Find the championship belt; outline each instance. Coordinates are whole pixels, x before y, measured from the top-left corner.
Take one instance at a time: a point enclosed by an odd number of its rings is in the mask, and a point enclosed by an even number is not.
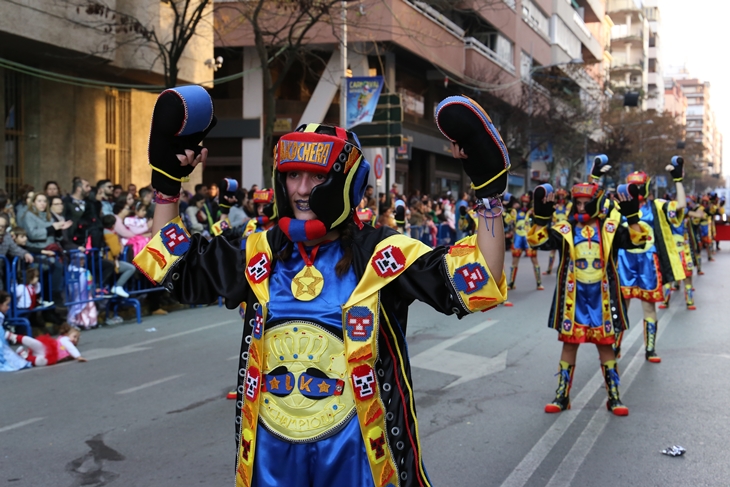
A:
[[[262,425],[275,436],[292,443],[311,442],[326,438],[338,432],[356,412],[352,388],[347,386],[347,365],[343,340],[323,327],[312,322],[298,321],[288,321],[266,329],[264,336],[264,354],[261,399],[259,417]]]

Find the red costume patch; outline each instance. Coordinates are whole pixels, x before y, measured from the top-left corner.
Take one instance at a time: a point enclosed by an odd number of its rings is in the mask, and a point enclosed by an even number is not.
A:
[[[246,398],[253,402],[257,399],[260,387],[261,377],[260,371],[255,367],[250,367],[247,371],[245,382],[245,394]]]
[[[261,252],[252,257],[247,268],[247,272],[252,281],[256,283],[260,283],[267,278],[270,272],[270,261],[268,256],[265,253]]]
[[[379,276],[384,278],[394,276],[402,272],[405,268],[406,259],[402,251],[396,246],[391,245],[377,252],[371,262],[373,267],[378,275]]]
[[[373,369],[368,365],[361,365],[354,368],[352,374],[352,380],[355,394],[358,400],[365,400],[374,396],[376,384],[375,375]]]

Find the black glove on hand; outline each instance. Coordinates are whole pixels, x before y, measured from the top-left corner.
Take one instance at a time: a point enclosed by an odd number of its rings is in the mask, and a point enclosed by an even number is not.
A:
[[[611,167],[608,163],[608,158],[605,154],[600,154],[594,158],[594,161],[591,173],[591,179],[596,182],[600,180],[601,178]]]
[[[238,183],[236,179],[228,178],[223,178],[218,184],[219,192],[219,206],[221,214],[228,214],[232,205],[236,203],[236,193],[238,189]]]
[[[179,195],[182,181],[186,179],[195,167],[189,165],[182,166],[177,154],[185,155],[185,150],[193,150],[197,157],[202,149],[200,143],[215,125],[217,121],[213,113],[213,105],[209,94],[201,86],[192,85],[166,90],[160,94],[155,105],[151,126],[148,151],[149,163],[152,168],[152,187],[166,195]]]
[[[552,186],[548,184],[542,185],[535,188],[533,195],[534,215],[533,217],[534,223],[540,226],[549,226],[552,220],[555,205],[554,201],[543,201],[547,196],[553,192]]]
[[[622,216],[626,218],[629,225],[635,224],[639,222],[639,208],[640,204],[639,199],[639,188],[634,184],[624,184],[617,187],[617,192],[625,196],[630,195],[631,199],[624,201],[620,201],[620,206],[619,210]]]
[[[499,133],[482,107],[476,102],[465,96],[452,96],[443,100],[436,109],[435,117],[438,128],[446,138],[457,144],[469,158],[462,159],[463,166],[465,171],[472,181],[472,185],[478,198],[485,198],[500,195],[507,189],[510,163],[507,149]]]
[[[671,169],[670,166],[666,166],[675,182],[681,182],[683,179],[683,171],[684,161],[683,157],[679,156],[673,156],[671,162]]]

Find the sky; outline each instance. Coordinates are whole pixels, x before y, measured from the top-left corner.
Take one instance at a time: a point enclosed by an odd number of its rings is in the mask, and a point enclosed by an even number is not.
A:
[[[659,0],[658,4],[662,21],[660,33],[662,41],[662,55],[665,72],[667,67],[685,65],[691,76],[711,83],[710,96],[711,109],[715,112],[719,128],[723,136],[723,172],[726,178],[730,178],[730,65],[726,50],[728,45],[730,4],[727,0]]]

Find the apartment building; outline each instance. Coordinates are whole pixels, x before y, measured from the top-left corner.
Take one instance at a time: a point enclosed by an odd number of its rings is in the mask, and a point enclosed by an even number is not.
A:
[[[43,7],[32,1],[0,2],[0,109],[4,122],[0,129],[0,158],[4,159],[4,170],[0,171],[0,187],[6,188],[13,196],[21,184],[30,184],[38,188],[47,180],[56,180],[68,191],[73,176],[81,176],[93,182],[104,177],[123,184],[134,183],[141,187],[149,184],[150,171],[147,165],[147,146],[150,120],[156,94],[144,91],[144,87],[164,85],[164,71],[156,51],[145,37],[153,29],[163,43],[171,33],[173,3],[136,0],[107,0],[105,8],[92,3],[85,7],[60,0],[53,2],[43,2]],[[212,80],[213,72],[203,61],[213,57],[212,22],[202,22],[179,61],[179,83],[200,83]],[[142,91],[128,87],[137,85]],[[206,15],[213,15],[211,6]]]
[[[721,144],[721,138],[715,122],[715,117],[710,104],[710,83],[692,77],[683,69],[681,72],[671,75],[672,80],[680,86],[687,99],[686,126],[687,143],[700,144],[703,156],[696,163],[697,167],[707,174],[720,174],[722,170],[722,159],[717,157],[718,149],[717,143]]]
[[[372,182],[383,192],[387,181],[397,183],[405,193],[421,192],[435,194],[447,191],[457,192],[469,186],[459,162],[452,159],[449,146],[436,128],[433,118],[435,104],[448,95],[465,93],[483,104],[499,128],[501,113],[516,105],[527,91],[538,100],[546,91],[539,86],[542,77],[563,66],[581,61],[592,66],[604,62],[604,45],[599,39],[605,28],[605,8],[602,0],[467,0],[455,2],[407,0],[365,0],[348,12],[348,67],[353,75],[383,75],[386,80],[385,92],[401,93],[404,105],[403,133],[408,150],[366,149],[366,157],[372,162],[377,156],[386,157],[386,176]],[[205,178],[212,181],[225,174],[242,174],[243,185],[268,183],[261,169],[261,155],[264,150],[262,138],[263,103],[261,73],[249,69],[261,65],[255,52],[249,24],[233,22],[224,12],[231,8],[231,2],[216,2],[216,29],[223,34],[216,40],[216,52],[225,58],[224,66],[217,74],[222,77],[247,69],[242,79],[213,90],[218,113],[223,114],[223,126],[230,127],[211,140],[211,155]],[[339,123],[338,87],[340,82],[340,42],[331,26],[316,31],[307,42],[312,51],[311,62],[291,69],[277,94],[275,136],[295,128],[301,121]],[[561,72],[561,76],[572,78],[577,93],[586,90],[599,91],[605,75],[597,68],[593,74],[574,69]],[[514,153],[510,189],[519,193],[526,186],[527,168]],[[540,178],[546,168],[536,167]]]
[[[611,84],[614,89],[637,92],[648,93],[648,83],[649,25],[642,8],[641,0],[607,0],[607,12],[613,24],[611,32],[611,54],[612,58],[610,74]],[[647,109],[647,100],[644,96],[641,109]]]
[[[648,43],[646,108],[660,112],[664,110],[664,86],[662,52],[662,39],[661,18],[659,6],[659,0],[643,0],[643,5],[644,15],[648,23],[649,36]]]
[[[685,126],[688,105],[688,101],[680,84],[672,78],[667,78],[663,80],[664,92],[664,111],[673,115],[678,124]]]

